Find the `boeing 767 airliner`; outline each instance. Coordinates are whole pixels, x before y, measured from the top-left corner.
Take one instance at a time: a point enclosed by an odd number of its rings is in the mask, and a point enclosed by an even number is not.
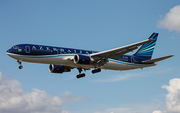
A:
[[[171,55],[154,59],[151,59],[154,50],[158,35],[158,33],[152,33],[152,35],[147,39],[146,40],[135,43],[117,48],[105,51],[94,51],[78,49],[59,47],[41,45],[29,44],[20,44],[16,45],[9,49],[6,53],[11,57],[15,59],[16,59],[19,64],[19,69],[22,69],[22,62],[28,62],[37,63],[50,64],[49,67],[49,71],[52,73],[57,73],[70,72],[73,68],[77,68],[79,72],[79,73],[76,77],[78,78],[85,77],[85,74],[80,72],[93,68],[92,73],[97,73],[101,71],[101,69],[114,70],[129,70],[148,67],[156,65],[156,61],[157,62],[171,57],[175,55]],[[134,50],[138,49],[133,55],[125,55],[125,54]],[[139,49],[138,48],[140,46],[141,46]]]

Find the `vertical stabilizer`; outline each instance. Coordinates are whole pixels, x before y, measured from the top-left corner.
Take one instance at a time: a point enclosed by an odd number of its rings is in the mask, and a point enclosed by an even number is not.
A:
[[[153,41],[143,44],[137,51],[134,55],[137,56],[142,57],[147,59],[151,59],[155,46],[157,40],[158,34],[159,33],[152,33],[152,35],[147,39],[155,39]]]

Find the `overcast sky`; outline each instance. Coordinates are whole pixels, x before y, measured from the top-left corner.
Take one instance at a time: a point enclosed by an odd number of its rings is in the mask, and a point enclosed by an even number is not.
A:
[[[66,0],[62,1],[38,0],[15,0],[0,0],[0,60],[0,112],[5,113],[93,113],[180,113],[180,59],[180,54],[179,50],[180,46],[180,0],[150,0],[146,1],[142,0],[128,0],[124,1],[120,0],[93,0],[89,1],[85,0]],[[73,69],[71,73],[56,74],[50,73],[48,69],[49,65],[29,63],[23,62],[23,69],[19,71],[17,61],[6,55],[6,51],[14,45],[24,43],[41,44],[46,45],[100,51],[111,49],[140,41],[147,39],[153,32],[159,33],[157,43],[152,58],[156,58],[168,55],[176,55],[169,59],[159,62],[157,66],[141,69],[126,71],[116,71],[104,70],[100,73],[92,74],[91,71],[86,71],[86,78],[76,79],[78,73],[78,69]]]

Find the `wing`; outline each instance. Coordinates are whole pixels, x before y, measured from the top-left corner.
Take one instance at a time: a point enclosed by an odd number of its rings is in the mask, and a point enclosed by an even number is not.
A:
[[[149,39],[136,43],[132,44],[117,48],[109,50],[96,53],[94,53],[90,55],[91,57],[91,58],[95,59],[99,59],[104,58],[105,59],[112,58],[116,58],[124,54],[134,50],[138,48],[138,46],[142,45],[149,42],[153,40],[154,39]]]
[[[149,39],[139,42],[128,45],[121,47],[109,50],[96,53],[90,54],[90,57],[94,59],[94,63],[95,67],[98,67],[103,65],[107,63],[108,62],[108,58],[116,58],[122,56],[120,55],[124,55],[124,54],[134,50],[138,48],[138,46],[140,46],[153,40],[155,39],[150,39],[149,37]]]

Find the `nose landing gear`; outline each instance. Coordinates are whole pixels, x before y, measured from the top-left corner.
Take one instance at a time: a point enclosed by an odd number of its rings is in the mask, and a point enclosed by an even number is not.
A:
[[[22,69],[23,68],[22,63],[22,61],[18,60],[17,61],[20,66],[19,65],[19,69]]]
[[[23,68],[22,64],[20,67],[19,65],[19,69],[22,69]]]

